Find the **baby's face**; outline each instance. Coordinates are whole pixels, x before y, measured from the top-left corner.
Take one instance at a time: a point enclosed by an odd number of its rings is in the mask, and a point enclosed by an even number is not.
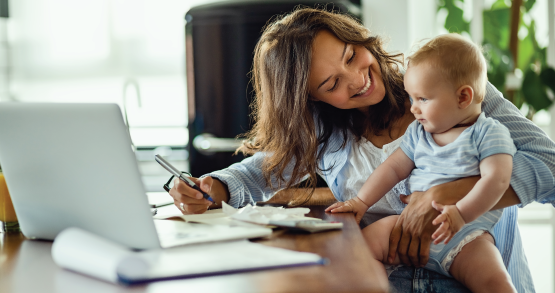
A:
[[[414,66],[409,66],[404,77],[404,83],[405,89],[412,99],[411,111],[427,132],[434,133],[442,133],[450,129],[460,122],[460,111],[458,101],[457,90],[452,83],[447,81],[439,72],[423,61],[422,63]]]

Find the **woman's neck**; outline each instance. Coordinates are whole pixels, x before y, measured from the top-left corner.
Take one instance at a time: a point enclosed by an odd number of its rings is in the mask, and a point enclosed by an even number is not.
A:
[[[372,143],[375,147],[381,148],[385,145],[394,141],[401,137],[406,131],[408,127],[415,119],[414,115],[410,111],[410,101],[408,101],[408,105],[405,105],[405,114],[395,121],[391,125],[390,129],[384,129],[381,133],[377,135],[368,132],[363,136]]]

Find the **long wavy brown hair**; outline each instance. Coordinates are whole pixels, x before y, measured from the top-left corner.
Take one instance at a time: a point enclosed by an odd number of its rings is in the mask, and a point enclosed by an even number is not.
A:
[[[251,107],[255,124],[251,130],[244,135],[245,143],[237,150],[249,155],[259,152],[266,152],[262,171],[268,185],[275,189],[290,188],[301,181],[308,175],[310,190],[307,201],[314,191],[317,173],[329,171],[320,169],[317,163],[328,148],[328,141],[333,132],[338,130],[343,134],[343,148],[352,133],[358,141],[365,134],[381,134],[405,114],[405,101],[409,98],[403,87],[403,76],[399,69],[403,65],[402,54],[391,55],[384,50],[382,40],[376,36],[371,36],[369,31],[357,20],[346,14],[318,9],[300,7],[288,14],[278,17],[266,26],[260,39],[255,48],[253,66],[251,74],[255,97]],[[379,103],[370,107],[368,116],[356,109],[343,110],[310,98],[308,84],[311,64],[312,46],[315,37],[321,30],[328,30],[343,42],[366,47],[379,63],[386,92],[385,98]],[[291,177],[286,181],[284,174],[286,169],[292,168]],[[271,179],[274,175],[279,186],[272,186]],[[319,131],[315,130],[318,123]]]

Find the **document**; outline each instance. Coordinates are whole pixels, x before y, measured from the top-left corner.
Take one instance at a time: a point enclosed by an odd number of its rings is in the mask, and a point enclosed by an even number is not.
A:
[[[147,250],[137,252],[84,230],[77,228],[68,228],[60,233],[54,241],[52,248],[52,256],[56,264],[64,268],[112,283],[133,284],[166,279],[198,277],[286,267],[310,265],[322,265],[326,263],[325,259],[316,254],[303,252],[299,252],[252,243],[246,240],[189,245],[169,249]]]
[[[183,215],[175,205],[161,207],[153,218],[158,219],[180,218],[188,222],[202,223],[216,225],[239,226],[252,226],[252,224],[267,225],[272,221],[289,221],[294,222],[310,220],[317,221],[322,220],[317,218],[303,216],[311,211],[309,208],[293,208],[271,207],[261,207],[248,205],[245,207],[237,209],[232,207],[225,203],[222,203],[223,208],[219,209],[209,210],[202,214]]]

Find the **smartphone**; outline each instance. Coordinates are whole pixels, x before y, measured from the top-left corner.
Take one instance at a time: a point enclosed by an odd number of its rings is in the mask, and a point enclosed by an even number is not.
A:
[[[208,194],[203,191],[191,180],[187,177],[183,175],[180,171],[164,159],[159,155],[155,155],[155,160],[163,167],[173,175],[177,177],[184,182],[190,187],[202,193],[203,197],[208,200],[212,202],[214,202],[214,201]]]

